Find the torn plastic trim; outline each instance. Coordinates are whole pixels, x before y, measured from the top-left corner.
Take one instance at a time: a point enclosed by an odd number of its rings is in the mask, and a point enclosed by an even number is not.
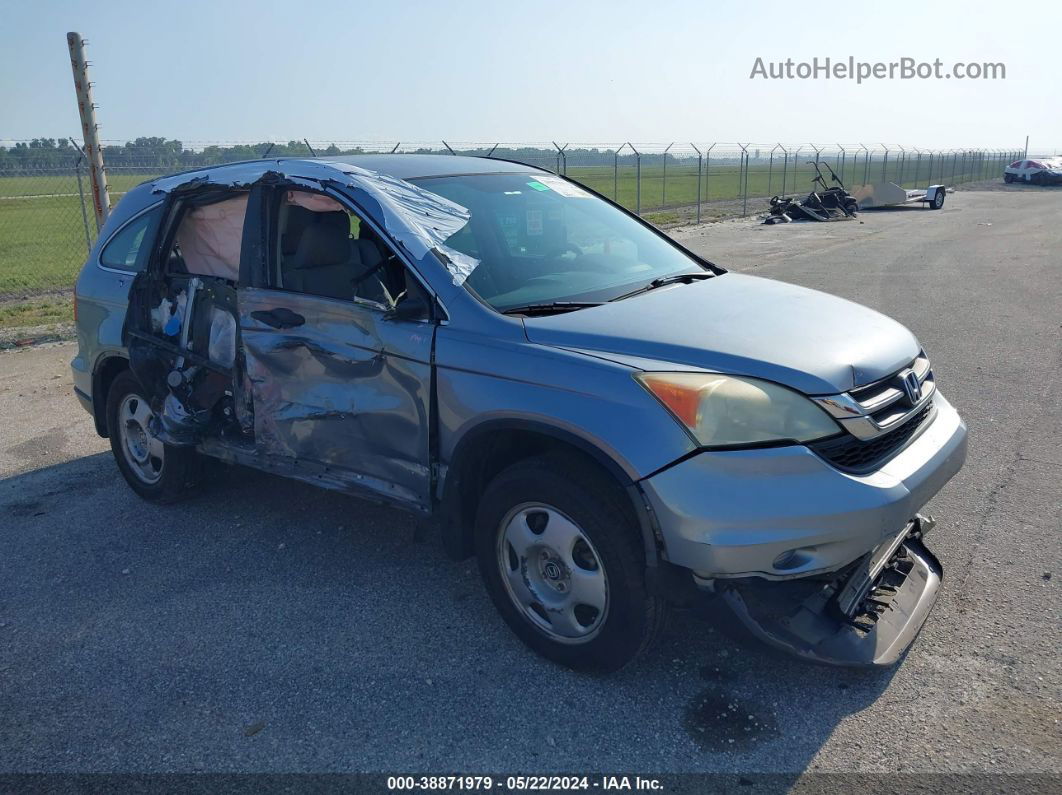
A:
[[[941,564],[922,542],[922,535],[934,522],[928,517],[917,516],[896,535],[858,561],[845,576],[828,583],[812,580],[751,584],[728,583],[717,586],[724,603],[754,637],[775,648],[805,660],[832,665],[883,667],[895,664],[913,643],[937,598],[943,575]]]
[[[384,230],[389,237],[420,262],[430,257],[442,264],[456,285],[461,285],[481,261],[447,245],[446,241],[470,222],[471,212],[457,203],[405,180],[350,164],[325,161],[320,163],[293,160],[289,161],[269,161],[269,169],[261,162],[218,167],[205,172],[199,171],[161,178],[150,184],[154,193],[182,193],[211,186],[244,189],[260,183],[283,182],[317,191],[324,185],[340,188]]]

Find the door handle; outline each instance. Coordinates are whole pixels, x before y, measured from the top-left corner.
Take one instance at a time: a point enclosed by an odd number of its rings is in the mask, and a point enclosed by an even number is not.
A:
[[[280,307],[269,310],[260,310],[251,312],[251,317],[275,329],[282,329],[298,327],[305,323],[305,318],[301,315],[291,310],[284,307]]]

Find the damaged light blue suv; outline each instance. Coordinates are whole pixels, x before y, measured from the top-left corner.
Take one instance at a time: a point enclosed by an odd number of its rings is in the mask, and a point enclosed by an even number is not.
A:
[[[646,649],[663,624],[668,606],[710,593],[759,639],[807,659],[839,664],[891,665],[913,641],[934,601],[943,574],[922,540],[933,521],[918,513],[965,461],[966,428],[936,386],[928,355],[905,327],[863,306],[788,284],[729,272],[691,253],[634,215],[569,179],[519,163],[457,156],[393,155],[336,160],[263,159],[160,178],[131,190],[113,210],[76,285],[79,351],[72,364],[75,392],[110,442],[119,470],[138,495],[169,501],[197,488],[204,456],[260,469],[436,517],[445,548],[457,559],[476,554],[488,592],[507,623],[525,643],[551,659],[578,668],[617,669]]]

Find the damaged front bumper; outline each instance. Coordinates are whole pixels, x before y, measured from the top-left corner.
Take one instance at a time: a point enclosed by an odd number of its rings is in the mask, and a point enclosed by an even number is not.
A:
[[[772,645],[811,660],[842,665],[888,665],[894,663],[913,640],[933,605],[942,575],[940,564],[921,541],[931,522],[918,512],[960,470],[966,457],[967,430],[956,411],[938,391],[933,398],[935,416],[900,452],[874,472],[863,475],[844,473],[802,446],[701,453],[641,482],[662,537],[667,561],[690,571],[696,585],[719,595],[751,633]]]
[[[728,582],[718,588],[721,598],[752,636],[778,649],[814,662],[848,666],[888,666],[896,663],[916,637],[936,599],[943,575],[939,562],[923,544],[923,535],[933,526],[933,519],[919,515],[896,534],[828,583],[820,580]]]
[[[957,413],[939,391],[933,396],[935,416],[907,446],[876,471],[861,475],[841,472],[806,447],[796,445],[761,449],[702,452],[640,482],[660,530],[668,562],[692,571],[698,583],[752,577],[774,580],[794,579],[838,572],[896,534],[961,469],[966,455],[968,431]]]

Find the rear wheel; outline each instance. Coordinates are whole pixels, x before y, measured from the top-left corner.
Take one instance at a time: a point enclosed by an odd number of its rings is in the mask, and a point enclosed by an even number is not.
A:
[[[572,668],[611,671],[623,667],[648,648],[664,626],[666,603],[646,591],[644,553],[640,533],[629,511],[622,506],[626,496],[600,473],[560,456],[547,456],[518,463],[497,476],[486,488],[477,511],[476,544],[480,571],[493,602],[509,626],[530,647],[547,658]]]
[[[154,415],[144,390],[130,370],[117,376],[111,386],[107,398],[108,433],[113,454],[119,469],[129,486],[144,499],[159,502],[170,502],[182,498],[195,484],[200,466],[200,458],[193,448],[168,445],[157,439],[150,430]]]

